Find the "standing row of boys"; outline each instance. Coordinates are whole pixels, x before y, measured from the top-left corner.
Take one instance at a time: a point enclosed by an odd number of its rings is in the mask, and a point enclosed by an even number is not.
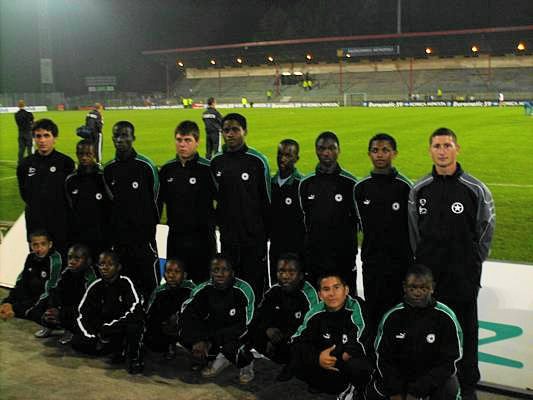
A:
[[[194,122],[184,121],[176,128],[176,158],[165,164],[159,172],[150,160],[136,153],[133,147],[134,126],[125,120],[112,127],[116,156],[101,172],[94,159],[94,145],[84,140],[77,145],[79,168],[75,171],[72,159],[54,150],[57,127],[49,120],[37,121],[32,129],[37,152],[20,163],[17,172],[21,194],[25,201],[28,232],[44,228],[49,231],[56,249],[63,251],[72,243],[85,243],[94,256],[112,245],[115,252],[106,256],[119,260],[131,286],[140,289],[140,297],[148,298],[159,283],[158,259],[155,244],[155,227],[159,220],[159,212],[166,203],[168,226],[167,257],[187,266],[189,277],[198,283],[209,279],[209,266],[215,253],[215,224],[219,227],[223,255],[211,263],[211,281],[199,288],[217,286],[214,265],[221,263],[242,282],[241,293],[247,293],[243,286],[251,287],[245,322],[251,323],[252,297],[260,299],[267,284],[267,240],[270,239],[270,266],[277,266],[281,255],[288,252],[300,254],[307,278],[318,285],[320,296],[326,303],[322,277],[331,278],[337,288],[349,288],[355,295],[356,281],[357,226],[362,230],[364,238],[362,246],[363,278],[367,312],[361,319],[369,332],[374,332],[383,316],[379,330],[383,328],[392,307],[402,299],[402,281],[413,258],[429,267],[436,279],[436,295],[455,311],[465,336],[464,352],[459,375],[464,397],[475,397],[475,383],[480,379],[477,364],[477,299],[482,263],[487,256],[494,226],[494,209],[490,192],[483,184],[464,172],[456,160],[459,148],[455,134],[447,128],[438,129],[430,136],[430,151],[434,164],[433,172],[413,187],[391,164],[397,153],[395,140],[388,134],[379,134],[370,139],[368,152],[374,167],[370,176],[359,182],[336,162],[340,151],[339,140],[333,132],[321,132],[315,143],[318,165],[315,172],[303,178],[295,168],[299,151],[298,144],[290,139],[282,141],[278,148],[278,173],[271,179],[266,158],[246,145],[247,123],[241,114],[228,114],[222,120],[223,151],[209,161],[198,156],[199,129]],[[249,356],[233,346],[206,367],[216,370],[234,356],[237,365],[242,366]],[[204,345],[197,346],[192,339],[192,354],[210,354],[214,342],[200,340]],[[432,284],[431,271],[415,273],[417,277]],[[253,373],[241,370],[241,380],[246,381]],[[435,333],[428,333],[427,343],[435,342]],[[363,330],[360,326],[355,332],[358,341]],[[215,340],[217,350],[225,346]],[[308,313],[301,330],[311,318]],[[354,384],[360,388],[362,382],[355,379]],[[224,304],[205,300],[204,304]],[[404,292],[411,287],[404,281]],[[334,357],[346,358],[343,352]]]

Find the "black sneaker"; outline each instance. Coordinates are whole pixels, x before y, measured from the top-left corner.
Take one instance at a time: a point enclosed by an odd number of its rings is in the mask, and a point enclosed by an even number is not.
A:
[[[128,373],[133,375],[142,373],[144,369],[144,364],[142,360],[138,359],[131,359],[128,364]]]

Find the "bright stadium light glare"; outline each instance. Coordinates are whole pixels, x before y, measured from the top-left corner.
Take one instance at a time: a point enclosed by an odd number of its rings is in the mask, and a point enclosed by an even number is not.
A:
[[[292,74],[289,72],[282,72],[281,75],[285,76],[289,76]]]
[[[239,57],[236,59],[236,61],[238,64],[242,64],[243,63],[243,59]]]
[[[433,49],[429,47],[427,47],[425,48],[425,52],[428,56],[429,55],[433,53]]]
[[[479,47],[477,45],[473,45],[471,48],[472,53],[474,53],[474,54],[479,52]]]
[[[267,59],[269,62],[274,62],[274,58],[272,56],[268,56]]]
[[[351,58],[351,54],[349,53],[348,53],[344,56],[347,58]]]
[[[524,51],[526,50],[526,46],[524,42],[519,42],[517,46],[517,50],[520,51]]]
[[[216,60],[215,59],[211,59],[210,62],[211,65],[216,65]]]
[[[312,56],[312,55],[309,53],[306,54],[306,59],[310,61],[310,59],[311,61],[313,57]]]
[[[177,64],[179,67],[183,67],[184,65],[185,64],[181,61],[178,61]]]
[[[295,71],[293,74],[297,76],[303,76],[303,72],[299,71]]]

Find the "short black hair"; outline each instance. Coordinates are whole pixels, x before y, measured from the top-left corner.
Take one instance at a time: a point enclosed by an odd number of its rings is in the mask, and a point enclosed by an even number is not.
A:
[[[281,146],[293,146],[295,147],[298,154],[299,154],[299,148],[300,150],[299,144],[298,142],[292,139],[284,139],[278,144]]]
[[[388,141],[394,151],[398,150],[397,149],[397,144],[395,139],[390,135],[386,133],[378,133],[372,137],[369,141],[368,147],[368,151],[371,151],[372,143],[375,141]]]
[[[330,131],[326,131],[319,134],[315,141],[315,147],[316,147],[319,141],[322,140],[330,139],[334,141],[340,147],[339,139],[335,133]]]
[[[231,120],[233,120],[238,122],[241,127],[245,130],[247,130],[247,123],[246,119],[243,115],[236,113],[230,113],[223,117],[222,122],[222,126],[226,121]]]
[[[338,272],[336,271],[327,271],[320,274],[317,280],[317,286],[319,291],[321,288],[321,284],[322,280],[323,280],[330,277],[335,277],[339,279],[339,281],[344,285],[342,286],[347,286],[347,283],[343,276]]]
[[[49,119],[43,118],[45,119],[40,119],[34,122],[32,126],[32,134],[35,134],[35,131],[40,129],[51,132],[54,137],[58,137],[59,132],[58,127],[51,119]]]
[[[165,263],[165,272],[167,267],[170,264],[176,264],[182,271],[186,272],[186,268],[185,264],[181,259],[173,257],[174,258],[168,258]]]
[[[32,231],[28,236],[30,243],[33,238],[38,236],[42,236],[46,237],[48,241],[53,241],[53,239],[50,234],[49,232],[44,229],[36,229]]]
[[[192,135],[195,139],[197,142],[199,139],[199,128],[195,121],[186,120],[179,123],[175,130],[175,136],[179,134],[182,135]]]
[[[131,130],[132,136],[135,137],[135,130],[134,126],[131,122],[127,121],[119,121],[113,125],[112,131],[113,133],[119,130],[126,129],[127,129]]]
[[[76,145],[76,149],[77,149],[83,146],[90,146],[94,149],[96,149],[96,146],[94,142],[88,139],[81,139]]]
[[[225,262],[227,267],[234,271],[234,265],[232,261],[229,257],[222,253],[216,253],[211,260],[211,263],[215,261],[223,261]]]
[[[105,250],[100,253],[99,258],[106,256],[110,257],[112,260],[114,265],[121,265],[119,256],[118,255],[115,251],[111,250]]]
[[[294,265],[298,272],[302,272],[303,268],[302,264],[301,259],[296,253],[286,252],[288,253],[283,253],[278,257],[277,264],[277,270],[279,267],[279,262],[281,261],[285,261]]]
[[[436,130],[430,135],[429,139],[429,143],[431,146],[432,142],[432,139],[437,136],[448,136],[452,137],[453,141],[457,144],[457,137],[455,133],[455,132],[450,129],[445,127],[441,127]]]
[[[71,251],[79,253],[82,257],[85,257],[87,266],[92,264],[92,259],[91,252],[88,246],[84,244],[78,243],[76,243],[69,247],[69,249],[67,253]]]
[[[406,281],[408,277],[412,275],[418,277],[429,277],[434,284],[434,277],[432,271],[426,266],[422,264],[412,264],[408,269],[405,276]]]
[[[215,98],[213,97],[209,97],[207,100],[207,103],[210,107],[214,102],[215,104]]]

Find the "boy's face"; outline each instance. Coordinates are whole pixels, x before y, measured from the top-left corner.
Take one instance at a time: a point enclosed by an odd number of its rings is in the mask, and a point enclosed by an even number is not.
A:
[[[277,275],[278,283],[284,291],[291,291],[298,287],[303,278],[303,274],[296,268],[293,262],[285,260],[280,260],[278,263]]]
[[[299,158],[298,152],[296,146],[284,144],[285,145],[279,145],[278,148],[277,158],[278,168],[280,172],[289,171],[293,170],[295,165]]]
[[[52,248],[53,242],[49,240],[46,236],[33,236],[31,239],[30,245],[33,253],[39,258],[43,258],[47,256],[51,248]]]
[[[243,145],[246,132],[241,126],[238,121],[234,120],[226,120],[223,125],[222,133],[225,143],[230,150],[237,149]]]
[[[187,160],[192,158],[196,154],[199,143],[194,137],[193,135],[187,134],[182,134],[178,133],[175,137],[176,141],[176,152],[182,160]]]
[[[178,286],[182,283],[185,278],[185,273],[183,269],[175,262],[170,262],[172,263],[167,263],[164,276],[165,276],[166,283],[170,286]]]
[[[38,129],[33,132],[33,137],[35,145],[39,154],[43,155],[47,155],[51,153],[54,149],[56,139],[50,131],[42,129]]]
[[[99,265],[98,265],[100,273],[102,277],[105,281],[113,281],[118,274],[120,270],[120,265],[115,264],[112,257],[108,255],[104,254],[99,257]]]
[[[133,143],[135,139],[133,133],[129,127],[119,127],[113,130],[113,134],[112,138],[116,151],[120,153],[125,153],[129,152],[132,148]]]
[[[393,159],[396,157],[397,153],[392,147],[389,141],[385,140],[374,140],[371,144],[368,154],[375,169],[387,169],[391,167]]]
[[[82,254],[82,252],[71,249],[69,249],[68,254],[68,267],[73,270],[77,270],[80,269],[86,265],[87,261],[87,260],[86,256]]]
[[[405,301],[410,305],[414,307],[419,307],[421,308],[425,307],[430,303],[433,292],[433,282],[430,277],[426,276],[409,275],[404,282],[403,286],[405,297]]]
[[[217,288],[222,289],[229,287],[231,285],[234,275],[234,271],[227,264],[225,260],[216,259],[212,261],[210,274],[213,285]]]
[[[346,301],[349,291],[349,287],[341,282],[341,280],[337,277],[333,276],[331,277],[326,277],[320,281],[319,296],[324,302],[328,311],[337,311],[341,309],[344,305]]]
[[[330,138],[323,138],[317,142],[315,150],[320,163],[321,164],[327,167],[334,165],[337,161],[340,150],[339,146],[336,141]]]
[[[78,159],[79,166],[92,166],[96,164],[96,156],[94,146],[90,145],[78,145],[76,151],[76,155]]]

